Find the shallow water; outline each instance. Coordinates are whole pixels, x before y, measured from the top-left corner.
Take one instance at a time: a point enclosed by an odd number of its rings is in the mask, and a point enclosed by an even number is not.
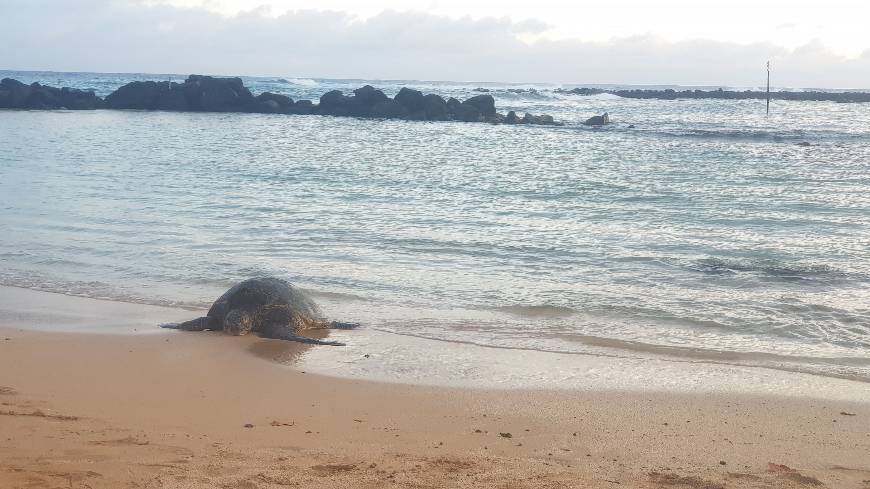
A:
[[[489,85],[500,110],[529,110],[567,121],[566,127],[514,127],[477,124],[357,120],[352,118],[239,114],[148,113],[131,111],[55,112],[0,111],[0,284],[136,302],[202,307],[239,279],[266,274],[284,277],[310,290],[333,318],[363,322],[368,330],[502,347],[631,357],[664,356],[781,368],[870,381],[870,106],[811,102],[773,102],[771,117],[764,117],[764,101],[664,101],[558,95],[542,84],[537,95],[507,93],[507,86]],[[28,74],[0,72],[0,76],[108,91],[131,79],[163,79],[156,75]],[[252,88],[311,98],[333,88],[350,90],[365,81],[245,79]],[[412,87],[465,99],[478,84],[406,82]],[[617,123],[600,131],[584,128],[579,122],[606,109]],[[402,83],[368,82],[392,95]]]

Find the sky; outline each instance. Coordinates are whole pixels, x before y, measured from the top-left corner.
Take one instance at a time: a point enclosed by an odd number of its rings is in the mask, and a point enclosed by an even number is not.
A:
[[[297,77],[573,83],[720,85],[755,87],[764,83],[764,62],[772,61],[774,86],[870,89],[870,30],[865,27],[870,14],[870,1],[843,0],[811,1],[614,0],[602,1],[504,0],[500,1],[448,0],[399,1],[295,0],[0,0],[0,69],[76,71],[233,74]]]

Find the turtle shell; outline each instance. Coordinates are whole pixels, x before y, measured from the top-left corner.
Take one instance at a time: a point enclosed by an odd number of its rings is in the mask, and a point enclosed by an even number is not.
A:
[[[306,323],[321,321],[322,315],[319,309],[313,301],[298,288],[283,280],[271,277],[246,280],[232,287],[216,300],[208,311],[209,323],[216,329],[222,328],[227,314],[235,308],[249,313],[259,324],[296,322],[300,320]]]

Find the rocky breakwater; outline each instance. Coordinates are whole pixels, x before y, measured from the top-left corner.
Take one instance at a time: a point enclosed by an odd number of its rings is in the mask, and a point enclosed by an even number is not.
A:
[[[191,75],[182,83],[166,81],[139,81],[128,83],[106,97],[104,106],[111,109],[161,110],[168,111],[287,113],[291,113],[294,103],[288,96],[265,92],[255,97],[240,78],[220,78],[197,75]]]
[[[510,112],[506,115],[497,112],[494,98],[490,95],[478,95],[462,101],[452,97],[446,100],[437,94],[426,94],[406,87],[401,89],[392,99],[372,86],[368,85],[354,91],[352,96],[344,95],[341,91],[335,90],[324,94],[314,112],[321,115],[346,116],[369,118],[397,119],[427,121],[451,121],[519,124],[560,125],[551,116],[545,115],[536,116],[528,113],[521,117],[514,112]]]
[[[20,109],[43,110],[65,109],[74,110],[90,110],[102,108],[103,100],[96,96],[94,92],[64,87],[58,88],[35,83],[28,85],[14,79],[4,78],[0,83],[0,109]]]
[[[768,96],[767,91],[749,90],[740,91],[719,89],[708,90],[642,89],[624,89],[606,90],[595,88],[575,88],[570,90],[557,89],[553,92],[565,95],[574,95],[587,96],[603,94],[612,94],[623,98],[669,100],[700,99],[746,100],[765,100]],[[768,94],[772,100],[798,101],[827,101],[841,103],[870,103],[870,92],[850,91],[775,91]]]
[[[487,122],[494,123],[558,125],[551,116],[526,114],[522,118],[512,112],[506,115],[497,113],[493,96],[479,95],[462,101],[452,98],[446,100],[437,94],[427,94],[404,87],[392,98],[369,85],[354,90],[351,96],[337,90],[330,91],[321,96],[318,105],[308,100],[295,101],[288,96],[266,92],[254,96],[244,85],[240,78],[219,78],[192,74],[184,83],[146,81],[129,83],[106,97],[105,104],[106,108],[152,110],[221,112],[243,112],[289,114],[309,114],[366,118],[441,121]]]
[[[4,79],[0,85],[0,108],[45,109],[95,109],[99,108],[193,112],[228,112],[290,114],[308,114],[367,118],[436,121],[486,122],[500,124],[563,125],[548,115],[518,114],[512,111],[505,115],[497,112],[492,95],[477,95],[462,101],[455,98],[446,99],[436,94],[427,94],[408,88],[403,88],[392,98],[369,85],[356,89],[351,96],[335,90],[321,96],[318,105],[309,100],[295,100],[285,95],[266,92],[254,96],[240,78],[227,78],[191,75],[183,82],[159,81],[135,81],[122,86],[102,100],[90,91],[43,86],[36,83],[29,85],[10,79]]]

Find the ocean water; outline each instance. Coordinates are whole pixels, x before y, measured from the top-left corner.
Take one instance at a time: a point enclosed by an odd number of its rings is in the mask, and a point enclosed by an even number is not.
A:
[[[434,82],[245,78],[254,93],[267,90],[312,100],[330,89],[351,90],[368,82],[391,96],[403,86],[460,98],[472,97],[476,86],[489,88],[501,113],[511,110],[553,114],[564,127],[525,127],[441,122],[433,123],[304,116],[106,111],[0,111],[0,284],[92,297],[195,308],[205,307],[234,282],[255,275],[277,275],[308,289],[332,318],[363,323],[362,331],[522,350],[637,359],[652,358],[770,368],[870,381],[870,105],[811,102],[773,102],[771,116],[764,116],[764,101],[678,100],[630,100],[608,95],[588,97],[553,94],[554,86]],[[131,79],[184,79],[182,75],[156,75],[0,72],[23,81],[94,89],[103,96]],[[616,124],[599,130],[583,127],[580,121],[607,110]],[[532,88],[539,93],[512,94],[508,88]]]

